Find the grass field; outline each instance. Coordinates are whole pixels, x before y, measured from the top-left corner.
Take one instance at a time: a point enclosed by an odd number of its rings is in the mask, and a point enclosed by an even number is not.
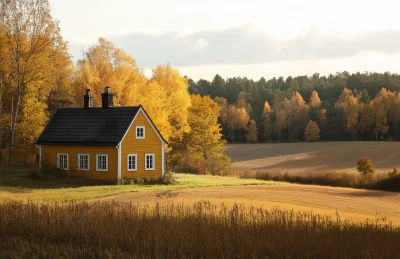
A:
[[[360,221],[368,219],[373,220],[384,218],[389,221],[400,225],[400,193],[387,192],[335,187],[318,186],[291,184],[286,185],[264,186],[232,186],[170,190],[150,192],[132,193],[102,198],[97,200],[104,201],[112,200],[120,202],[129,202],[153,205],[158,202],[174,202],[185,203],[189,205],[202,200],[206,200],[214,204],[219,205],[223,203],[229,206],[239,203],[248,206],[262,207],[269,209],[277,207],[283,209],[318,213],[324,215],[329,215],[333,216],[338,213],[345,219]]]
[[[173,190],[185,188],[222,186],[257,185],[280,185],[286,183],[268,181],[264,181],[252,179],[241,179],[233,177],[203,176],[184,174],[176,174],[176,179],[178,183],[174,185],[108,185],[86,186],[75,186],[71,184],[65,184],[65,182],[33,179],[29,179],[26,173],[4,173],[0,175],[0,202],[10,201],[11,200],[26,201],[30,200],[36,202],[60,201],[71,200],[83,200],[135,192],[145,192]]]
[[[278,170],[282,172],[288,172],[291,174],[302,174],[300,175],[314,174],[326,171],[356,172],[356,161],[365,156],[371,158],[376,168],[377,172],[385,172],[395,167],[400,167],[400,142],[370,142],[326,142],[304,143],[248,144],[228,144],[225,154],[231,157],[234,168]]]

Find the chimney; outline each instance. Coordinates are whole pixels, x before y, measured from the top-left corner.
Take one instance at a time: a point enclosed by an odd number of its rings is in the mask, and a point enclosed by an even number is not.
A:
[[[90,95],[90,89],[86,89],[86,94],[84,96],[84,108],[89,108],[93,107],[93,97],[94,96]]]
[[[104,93],[100,94],[102,95],[102,108],[106,108],[113,107],[113,95],[114,95],[111,91],[109,86],[108,86],[104,88]]]

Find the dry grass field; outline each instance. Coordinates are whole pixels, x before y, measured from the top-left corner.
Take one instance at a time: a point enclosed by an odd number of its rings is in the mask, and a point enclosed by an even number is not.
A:
[[[400,224],[400,193],[334,187],[288,184],[286,185],[254,186],[228,186],[196,188],[150,192],[132,193],[96,199],[102,201],[113,200],[121,202],[128,202],[153,205],[158,202],[166,202],[171,201],[190,204],[203,200],[209,201],[217,205],[224,204],[231,206],[236,203],[269,209],[277,207],[288,210],[303,211],[335,216],[338,212],[343,219],[359,220],[363,221],[367,219],[374,220],[378,218],[383,218],[396,224]]]
[[[228,144],[225,154],[231,157],[234,168],[277,170],[288,173],[305,175],[329,171],[356,172],[356,161],[365,156],[371,158],[378,172],[388,171],[394,167],[400,167],[400,142],[317,142],[313,143],[283,143],[261,144]]]

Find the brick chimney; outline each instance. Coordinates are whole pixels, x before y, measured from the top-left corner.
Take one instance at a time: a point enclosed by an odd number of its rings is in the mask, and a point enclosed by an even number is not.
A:
[[[84,96],[84,108],[89,108],[93,107],[93,97],[94,96],[90,95],[90,89],[86,89],[86,94]]]
[[[114,95],[111,91],[109,86],[108,86],[104,88],[104,93],[100,94],[102,95],[102,108],[106,108],[113,107],[113,95]]]

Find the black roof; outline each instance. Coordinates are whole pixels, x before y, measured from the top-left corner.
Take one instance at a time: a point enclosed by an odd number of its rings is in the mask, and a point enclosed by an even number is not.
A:
[[[58,108],[37,140],[35,144],[44,145],[94,145],[115,146],[119,144],[134,118],[142,106],[134,106],[130,107],[120,107],[98,108]]]

